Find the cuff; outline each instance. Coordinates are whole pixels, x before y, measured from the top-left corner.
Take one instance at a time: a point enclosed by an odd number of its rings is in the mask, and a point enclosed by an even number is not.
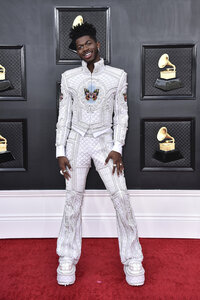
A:
[[[113,147],[112,150],[113,151],[119,152],[122,156],[122,147],[123,145],[121,143],[117,142],[115,142]]]
[[[56,149],[56,158],[60,156],[65,156],[65,146],[61,145],[62,146],[57,146]]]

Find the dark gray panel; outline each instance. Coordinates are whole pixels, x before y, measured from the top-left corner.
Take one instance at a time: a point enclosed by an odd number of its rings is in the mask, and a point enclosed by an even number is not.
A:
[[[142,71],[142,98],[145,99],[194,99],[196,90],[195,91],[196,73],[196,53],[194,45],[161,45],[143,46],[142,50],[142,62],[143,66]],[[155,82],[160,76],[160,71],[163,69],[159,69],[158,64],[159,57],[165,53],[169,54],[169,59],[171,63],[175,64],[176,68],[176,74],[177,78],[181,81],[182,87],[168,91],[164,91],[155,87]]]
[[[193,170],[194,164],[194,127],[193,120],[143,120],[141,132],[141,136],[143,137],[142,146],[143,155],[142,164],[142,170],[168,171],[172,170],[177,171],[189,170],[189,171]],[[175,140],[175,149],[179,151],[183,158],[168,162],[162,162],[154,158],[154,155],[157,150],[159,150],[159,142],[157,139],[157,133],[161,127],[166,127],[168,132]]]
[[[4,91],[0,91],[0,100],[25,100],[25,89],[26,91],[25,82],[25,63],[24,50],[24,46],[0,46],[0,63],[5,69],[5,77],[11,82],[12,88]]]
[[[82,15],[83,19],[89,23],[95,24],[97,32],[97,39],[101,45],[101,55],[107,63],[110,62],[110,9],[107,7],[89,7],[83,6],[78,8],[76,7],[59,7],[55,9],[56,36],[57,42],[57,63],[60,64],[80,64],[80,60],[76,53],[74,53],[68,48],[71,41],[69,38],[69,32],[74,20],[77,15]]]
[[[0,120],[0,135],[7,139],[7,151],[10,151],[14,158],[14,160],[9,161],[1,163],[0,164],[0,171],[24,171],[27,167],[27,142],[26,129],[27,127],[26,120]]]

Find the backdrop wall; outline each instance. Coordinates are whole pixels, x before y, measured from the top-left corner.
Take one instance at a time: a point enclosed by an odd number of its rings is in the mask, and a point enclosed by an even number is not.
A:
[[[68,69],[77,67],[77,65],[56,64],[56,42],[54,9],[59,6],[95,6],[110,7],[111,51],[111,65],[125,70],[128,74],[128,102],[130,118],[126,144],[124,148],[124,159],[126,170],[127,185],[129,189],[200,189],[200,138],[199,115],[200,110],[199,97],[199,85],[195,84],[195,96],[191,99],[177,99],[173,96],[168,99],[143,99],[141,95],[142,85],[142,49],[143,45],[183,44],[195,46],[194,62],[198,67],[199,61],[200,18],[200,2],[196,0],[170,0],[166,1],[152,0],[127,0],[73,1],[52,0],[40,1],[22,0],[16,1],[12,0],[6,1],[0,0],[0,16],[1,24],[0,29],[1,45],[25,45],[26,101],[17,101],[0,100],[0,121],[16,119],[27,119],[27,149],[27,167],[26,171],[0,170],[0,189],[5,190],[30,189],[34,190],[41,189],[64,189],[64,181],[60,174],[55,156],[55,127],[57,119],[56,110],[56,82],[60,80],[61,73]],[[144,120],[160,120],[164,122],[170,119],[184,121],[193,120],[194,126],[190,139],[186,138],[187,148],[190,141],[194,144],[192,150],[193,163],[192,168],[174,170],[166,169],[146,170],[142,168],[144,161],[141,162],[145,149],[149,147],[142,142],[145,134],[142,130]],[[93,166],[88,176],[87,189],[103,189],[104,187]],[[197,68],[194,80],[198,82],[199,74],[199,69]],[[181,138],[184,139],[184,131]]]

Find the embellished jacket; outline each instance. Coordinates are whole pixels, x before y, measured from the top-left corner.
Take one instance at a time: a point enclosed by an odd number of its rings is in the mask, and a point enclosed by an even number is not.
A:
[[[86,62],[82,59],[82,66],[64,72],[61,77],[61,92],[62,96],[59,102],[59,114],[56,126],[56,157],[61,156],[65,156],[65,148],[70,129],[72,129],[84,136],[88,130],[96,137],[113,129],[113,135],[114,145],[112,150],[122,153],[122,147],[125,142],[125,138],[128,125],[127,86],[127,73],[121,69],[112,67],[104,64],[104,60],[102,57],[98,62],[94,63],[94,69],[92,73],[89,70]]]

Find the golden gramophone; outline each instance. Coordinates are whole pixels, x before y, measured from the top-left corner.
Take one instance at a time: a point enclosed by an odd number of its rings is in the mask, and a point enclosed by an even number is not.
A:
[[[7,139],[0,135],[0,152],[8,151],[7,150]]]
[[[175,149],[175,139],[171,136],[169,134],[166,127],[161,127],[158,132],[157,137],[158,141],[162,143],[159,143],[159,146],[160,150],[165,151],[171,151]]]
[[[74,30],[74,27],[78,25],[82,25],[83,23],[83,17],[80,15],[79,15],[74,19],[72,27]]]
[[[171,90],[179,88],[183,86],[180,79],[178,78],[176,78],[176,66],[170,62],[169,57],[170,56],[166,53],[164,53],[159,59],[158,63],[158,67],[161,69],[166,68],[165,70],[160,71],[160,78],[157,79],[154,86],[165,91]],[[166,67],[169,66],[171,67]]]
[[[159,68],[164,68],[166,66],[172,66],[172,68],[166,68],[166,70],[160,71],[160,78],[167,79],[177,78],[176,77],[176,66],[169,61],[169,55],[165,53],[165,54],[162,55],[159,60],[158,63]]]
[[[5,69],[1,64],[0,67],[0,80],[5,80]]]
[[[0,92],[3,91],[10,89],[13,89],[13,87],[10,81],[11,80],[6,79],[6,75],[5,77],[6,72],[5,67],[3,67],[0,63]]]
[[[15,160],[15,159],[10,151],[7,151],[7,139],[1,135],[0,136],[0,163],[9,161],[14,160]]]
[[[168,132],[166,127],[161,127],[158,132],[157,135],[157,139],[159,142],[159,150],[156,150],[155,154],[154,152],[153,158],[154,158],[164,163],[172,161],[177,160],[183,157],[178,149],[175,149],[175,140]]]

